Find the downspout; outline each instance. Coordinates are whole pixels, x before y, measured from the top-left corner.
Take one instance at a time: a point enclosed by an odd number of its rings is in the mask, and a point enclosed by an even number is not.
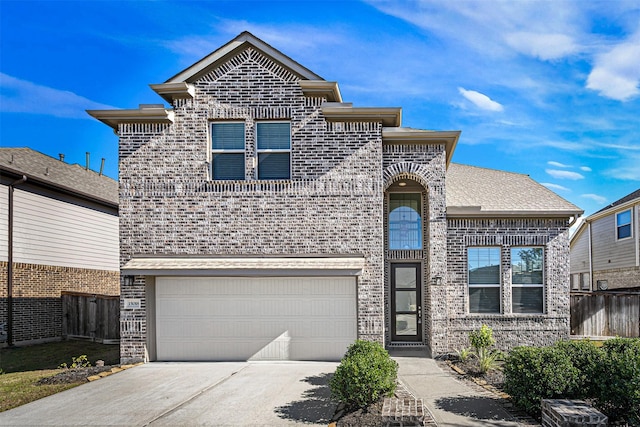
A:
[[[636,213],[635,230],[631,230],[631,231],[636,238],[633,240],[635,240],[636,248],[636,267],[640,267],[640,216],[638,216],[640,213],[640,204],[636,205]]]
[[[23,175],[22,178],[17,180],[9,185],[8,204],[8,259],[7,282],[7,345],[11,347],[13,344],[13,281],[13,216],[13,199],[14,187],[27,181],[27,177]]]
[[[591,222],[587,222],[588,228],[588,232],[589,240],[588,238],[589,258],[589,281],[590,291],[593,291],[593,273],[592,256],[593,258],[592,251],[592,237]]]

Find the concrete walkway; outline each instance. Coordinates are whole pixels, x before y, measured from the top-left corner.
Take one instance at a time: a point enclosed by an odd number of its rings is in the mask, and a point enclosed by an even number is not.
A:
[[[433,358],[429,358],[425,351],[409,350],[393,350],[389,352],[399,365],[399,378],[412,393],[418,398],[422,398],[425,404],[433,415],[439,427],[452,426],[460,427],[465,426],[488,426],[513,427],[523,425],[507,411],[503,407],[497,398],[487,391],[480,391],[457,379],[451,374],[442,370]]]

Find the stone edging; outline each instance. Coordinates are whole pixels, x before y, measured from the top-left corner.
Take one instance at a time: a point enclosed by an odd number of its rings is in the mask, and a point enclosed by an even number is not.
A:
[[[143,362],[138,362],[140,363],[133,364],[129,364],[121,365],[118,367],[114,367],[109,371],[100,372],[99,374],[87,377],[87,380],[90,382],[97,380],[118,372],[138,366],[143,364]]]

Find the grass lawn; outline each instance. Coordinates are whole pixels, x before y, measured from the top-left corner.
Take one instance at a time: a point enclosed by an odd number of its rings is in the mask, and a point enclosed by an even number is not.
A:
[[[93,366],[97,360],[104,360],[105,365],[119,364],[119,345],[107,345],[84,341],[70,340],[22,347],[6,348],[0,348],[0,397],[0,412],[7,410],[79,385],[81,383],[75,383],[44,385],[36,385],[39,379],[55,375],[61,371],[56,368],[63,363],[71,365],[73,357],[83,355],[87,356]]]

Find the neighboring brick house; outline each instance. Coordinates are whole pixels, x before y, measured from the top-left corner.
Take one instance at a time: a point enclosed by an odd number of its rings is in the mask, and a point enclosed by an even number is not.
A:
[[[401,127],[401,108],[362,108],[343,102],[337,83],[327,81],[246,32],[164,83],[150,86],[173,106],[141,105],[139,109],[88,111],[116,130],[120,141],[121,361],[178,360],[340,359],[348,344],[357,338],[380,341],[390,348],[396,346],[426,347],[434,354],[443,354],[466,345],[467,332],[486,322],[494,328],[499,345],[542,344],[569,336],[568,279],[568,226],[583,211],[523,175],[452,164],[451,159],[460,131],[428,131]]]
[[[640,188],[586,218],[571,238],[570,246],[571,260],[571,291],[619,290],[632,288],[640,289],[640,237],[638,231],[640,227]]]
[[[0,148],[0,322],[4,330],[2,341],[9,344],[27,344],[60,339],[62,335],[62,317],[61,292],[65,291],[111,295],[119,295],[118,231],[118,183],[112,179],[77,165],[72,165],[27,148]],[[13,308],[11,317],[8,308],[11,304]]]

